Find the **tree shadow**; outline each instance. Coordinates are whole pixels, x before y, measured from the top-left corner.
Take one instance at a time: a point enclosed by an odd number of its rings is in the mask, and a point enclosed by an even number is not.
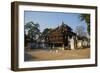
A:
[[[37,58],[30,55],[25,52],[24,55],[24,61],[33,61],[37,59]]]

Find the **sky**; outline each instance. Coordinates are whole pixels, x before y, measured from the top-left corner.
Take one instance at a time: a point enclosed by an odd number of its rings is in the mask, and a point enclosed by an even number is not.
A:
[[[83,26],[85,28],[84,31],[88,31],[86,30],[87,28],[87,23],[86,25],[85,21],[80,21],[79,15],[81,14],[77,13],[71,13],[57,12],[46,12],[32,11],[24,11],[24,20],[25,18],[24,22],[25,24],[31,21],[33,21],[35,23],[39,23],[40,27],[40,31],[42,32],[45,28],[55,28],[61,25],[62,23],[63,22],[69,26],[73,29],[74,32],[76,28],[78,26]]]

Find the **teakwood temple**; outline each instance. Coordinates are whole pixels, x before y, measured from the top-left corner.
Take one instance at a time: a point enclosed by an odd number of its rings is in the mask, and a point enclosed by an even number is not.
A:
[[[85,47],[89,47],[90,45],[90,39],[86,37],[81,37],[77,35],[77,34],[73,32],[72,28],[63,22],[61,22],[63,23],[59,26],[47,32],[49,33],[45,34],[47,35],[41,36],[40,37],[37,41],[38,42],[33,43],[35,42],[31,42],[31,47],[33,45],[37,45],[37,49],[38,48],[42,48],[55,49],[64,50],[71,49],[75,49]],[[24,39],[27,41],[28,38]],[[34,47],[35,49],[36,47],[36,46]],[[28,46],[30,46],[29,44]]]

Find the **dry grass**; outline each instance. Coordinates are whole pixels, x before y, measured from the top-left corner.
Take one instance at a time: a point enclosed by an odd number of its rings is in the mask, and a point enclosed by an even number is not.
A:
[[[25,61],[35,61],[48,60],[58,60],[71,59],[81,59],[90,58],[90,49],[88,48],[84,48],[86,49],[71,50],[58,50],[60,51],[56,50],[57,51],[44,50],[40,49],[27,51],[25,53]]]

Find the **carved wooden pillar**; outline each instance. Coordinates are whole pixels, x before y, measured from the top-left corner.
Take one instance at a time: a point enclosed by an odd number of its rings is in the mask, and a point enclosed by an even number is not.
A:
[[[62,46],[62,50],[64,50],[65,46],[63,42]]]

